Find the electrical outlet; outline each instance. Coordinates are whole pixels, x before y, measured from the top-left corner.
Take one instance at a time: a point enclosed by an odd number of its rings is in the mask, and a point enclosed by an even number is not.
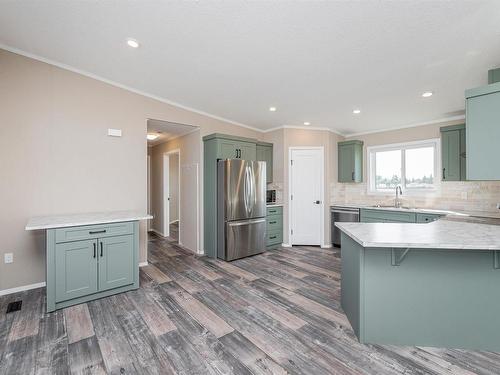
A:
[[[4,256],[4,263],[8,264],[9,263],[13,263],[13,253],[5,253]]]
[[[461,191],[461,199],[466,200],[468,199],[468,195],[467,191],[463,191],[462,193]]]

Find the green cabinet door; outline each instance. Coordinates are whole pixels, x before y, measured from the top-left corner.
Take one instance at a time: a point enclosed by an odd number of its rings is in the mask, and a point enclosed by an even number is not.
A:
[[[500,82],[483,87],[466,91],[466,107],[467,167],[467,180],[500,180],[500,163],[498,163],[500,156],[499,140],[500,138]]]
[[[111,237],[99,239],[98,259],[99,277],[99,291],[112,289],[134,283],[134,255],[133,235],[125,235],[123,236]]]
[[[466,179],[466,150],[465,127],[464,123],[459,125],[454,125],[441,128],[441,156],[442,166],[441,177],[442,181],[462,181]]]
[[[338,142],[338,182],[362,182],[362,176],[363,172],[362,168],[363,142],[354,140],[352,141]]]
[[[266,161],[266,182],[269,183],[273,181],[273,144],[264,143],[258,143],[256,148],[257,154],[257,161]]]
[[[256,161],[257,159],[256,143],[244,142],[238,142],[236,145],[239,151],[239,155],[238,158],[244,160],[249,160]]]
[[[237,148],[238,150],[236,143],[231,141],[225,140],[220,140],[219,143],[219,150],[218,155],[217,155],[219,159],[233,159],[237,158],[238,153]]]
[[[55,296],[56,302],[60,302],[95,293],[98,289],[97,264],[97,240],[84,240],[73,242],[55,244]]]
[[[461,168],[460,143],[460,130],[455,130],[451,131],[446,131],[441,133],[442,149],[442,181],[460,181]]]

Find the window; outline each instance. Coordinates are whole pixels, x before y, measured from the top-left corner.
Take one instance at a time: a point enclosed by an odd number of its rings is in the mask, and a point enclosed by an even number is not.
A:
[[[367,148],[369,167],[369,190],[373,193],[392,193],[397,186],[401,185],[402,189],[408,192],[418,192],[422,193],[434,191],[436,187],[438,166],[438,150],[439,140],[435,139],[424,141],[371,147]]]

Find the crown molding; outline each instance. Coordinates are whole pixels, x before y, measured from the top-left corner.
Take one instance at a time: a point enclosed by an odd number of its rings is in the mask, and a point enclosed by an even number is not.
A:
[[[363,135],[373,134],[391,131],[395,131],[405,129],[417,127],[442,123],[448,122],[452,121],[465,120],[465,114],[463,115],[452,116],[435,120],[407,125],[391,128],[387,128],[379,130],[375,130],[371,131],[346,134],[343,137],[350,138]]]
[[[213,114],[187,106],[162,97],[139,90],[133,88],[80,69],[28,52],[11,46],[0,43],[0,49],[39,61],[66,70],[88,77],[127,91],[176,107],[185,110],[217,120],[221,121],[245,128],[258,132],[262,132],[262,129],[257,128],[232,120]]]

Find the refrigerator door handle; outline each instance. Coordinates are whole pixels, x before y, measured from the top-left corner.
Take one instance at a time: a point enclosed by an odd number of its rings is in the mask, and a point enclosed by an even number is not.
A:
[[[242,226],[252,224],[256,224],[261,223],[266,221],[265,217],[260,219],[254,220],[249,220],[241,222],[231,222],[227,224],[231,227],[233,227]]]

